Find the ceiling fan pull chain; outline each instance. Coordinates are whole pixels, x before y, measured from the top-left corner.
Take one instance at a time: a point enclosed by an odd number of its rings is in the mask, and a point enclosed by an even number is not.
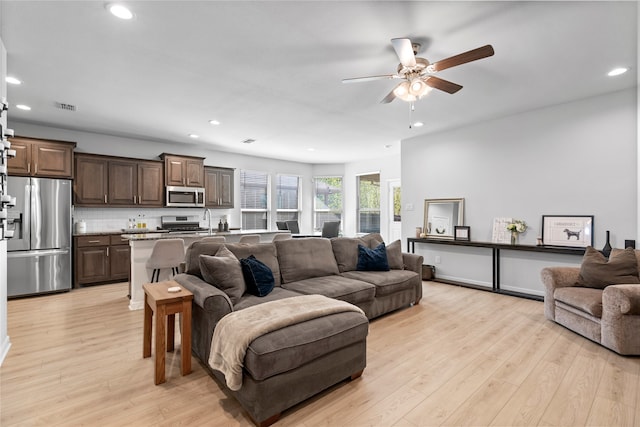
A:
[[[414,102],[410,102],[409,117],[409,129],[412,129],[412,114],[415,109],[415,107]]]

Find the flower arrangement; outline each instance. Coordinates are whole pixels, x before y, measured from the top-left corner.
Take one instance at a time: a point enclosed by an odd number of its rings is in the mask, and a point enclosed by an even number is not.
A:
[[[512,232],[513,233],[521,233],[527,230],[527,225],[525,221],[521,220],[514,220],[506,226],[506,229]]]

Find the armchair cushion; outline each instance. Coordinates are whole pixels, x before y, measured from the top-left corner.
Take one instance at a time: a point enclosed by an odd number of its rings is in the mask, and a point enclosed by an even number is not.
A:
[[[557,288],[554,294],[555,300],[590,314],[595,317],[600,318],[602,317],[603,308],[602,301],[602,290],[590,288],[573,287]]]
[[[602,289],[609,285],[616,284],[639,284],[640,280],[638,273],[638,264],[634,249],[630,248],[623,250],[613,250],[608,260],[597,250],[590,246],[586,249],[581,266],[577,285],[591,288]]]

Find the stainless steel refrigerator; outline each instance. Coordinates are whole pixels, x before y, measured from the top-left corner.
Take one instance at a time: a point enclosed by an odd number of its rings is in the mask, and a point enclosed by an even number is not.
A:
[[[11,177],[7,179],[7,193],[16,197],[16,205],[8,211],[8,229],[14,229],[14,235],[7,243],[7,289],[9,297],[22,296],[70,290],[72,282],[71,261],[71,224],[72,220],[71,181],[63,179]]]

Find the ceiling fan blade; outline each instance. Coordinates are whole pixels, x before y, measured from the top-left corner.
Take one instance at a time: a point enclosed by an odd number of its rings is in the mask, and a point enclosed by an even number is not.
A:
[[[400,78],[400,76],[396,75],[379,75],[377,76],[371,76],[352,78],[347,78],[342,80],[342,83],[353,83],[371,81],[389,79],[393,79]]]
[[[435,72],[439,71],[466,63],[485,58],[494,55],[494,51],[492,45],[488,45],[465,52],[442,60],[434,63],[429,66],[429,69],[431,69]]]
[[[386,104],[392,102],[396,97],[394,93],[395,87],[379,102],[382,104]]]
[[[410,39],[404,38],[393,38],[391,42],[396,53],[401,63],[405,67],[412,67],[416,66],[415,56],[413,52],[413,48]]]
[[[451,94],[455,93],[464,87],[462,86],[443,79],[434,76],[430,76],[424,79],[424,80],[427,85],[433,88],[438,89]]]

